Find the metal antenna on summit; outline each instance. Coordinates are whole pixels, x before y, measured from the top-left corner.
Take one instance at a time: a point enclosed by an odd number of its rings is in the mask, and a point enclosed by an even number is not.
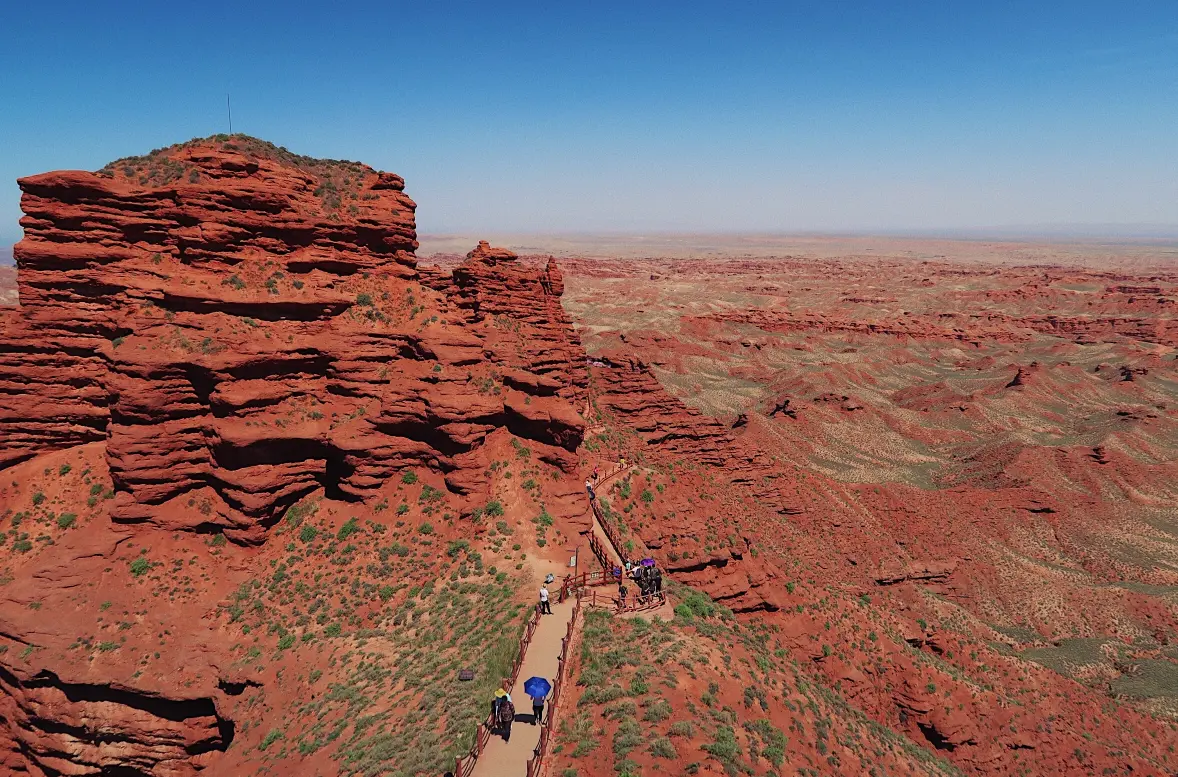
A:
[[[233,134],[232,125],[232,116],[230,99],[230,95],[231,94],[227,93],[227,106],[229,126],[229,134],[232,135]]]

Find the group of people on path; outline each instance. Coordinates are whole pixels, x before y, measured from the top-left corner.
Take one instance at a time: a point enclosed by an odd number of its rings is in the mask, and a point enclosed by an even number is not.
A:
[[[516,710],[510,693],[499,687],[495,692],[491,705],[490,726],[492,733],[500,735],[506,743],[510,740],[512,726],[516,718]],[[543,695],[531,695],[532,707],[532,725],[541,725],[547,694],[547,690]],[[550,684],[542,683],[541,689],[546,687],[550,688]]]
[[[642,604],[651,597],[659,597],[662,593],[662,573],[652,558],[648,558],[635,565],[627,559],[624,568],[616,566],[612,569],[613,575],[619,584],[619,601],[622,608],[626,606],[629,590],[626,583],[628,577],[638,589],[637,601]]]

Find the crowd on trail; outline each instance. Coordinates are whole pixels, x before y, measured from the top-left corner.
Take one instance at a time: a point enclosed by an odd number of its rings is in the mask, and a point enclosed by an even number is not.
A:
[[[647,604],[652,598],[662,598],[662,572],[657,566],[653,558],[646,558],[636,564],[626,560],[624,567],[614,566],[612,573],[619,586],[619,604],[623,610],[626,606],[628,596],[630,592],[626,584],[628,578],[637,588],[636,604]]]

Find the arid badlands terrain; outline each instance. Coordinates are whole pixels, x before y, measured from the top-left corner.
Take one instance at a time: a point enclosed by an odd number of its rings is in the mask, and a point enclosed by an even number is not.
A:
[[[628,466],[598,492],[602,513],[631,556],[651,555],[666,572],[671,606],[639,618],[583,606],[542,773],[554,775],[1168,775],[1178,772],[1178,324],[1178,248],[850,238],[420,239],[403,179],[356,163],[309,159],[245,136],[217,136],[114,162],[98,172],[56,172],[24,178],[18,270],[0,274],[0,614],[0,773],[37,775],[440,774],[469,749],[493,691],[510,668],[542,575],[564,573],[595,523],[582,483],[592,470]]]

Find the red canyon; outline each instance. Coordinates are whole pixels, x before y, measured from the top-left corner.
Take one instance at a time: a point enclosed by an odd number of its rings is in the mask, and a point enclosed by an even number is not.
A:
[[[833,248],[693,257],[523,256],[482,243],[419,262],[413,204],[400,177],[351,162],[309,159],[246,136],[217,136],[118,161],[97,172],[57,172],[21,179],[24,238],[16,247],[18,304],[0,313],[0,762],[9,774],[421,774],[453,768],[512,659],[540,575],[564,570],[594,524],[582,481],[625,458],[629,468],[598,493],[603,514],[632,556],[649,555],[667,572],[673,605],[652,620],[591,611],[578,628],[545,770],[570,775],[724,772],[731,774],[1169,774],[1178,768],[1178,618],[1175,323],[1178,277],[1160,255],[1092,256],[1087,248],[1006,246],[887,244],[877,253]]]

